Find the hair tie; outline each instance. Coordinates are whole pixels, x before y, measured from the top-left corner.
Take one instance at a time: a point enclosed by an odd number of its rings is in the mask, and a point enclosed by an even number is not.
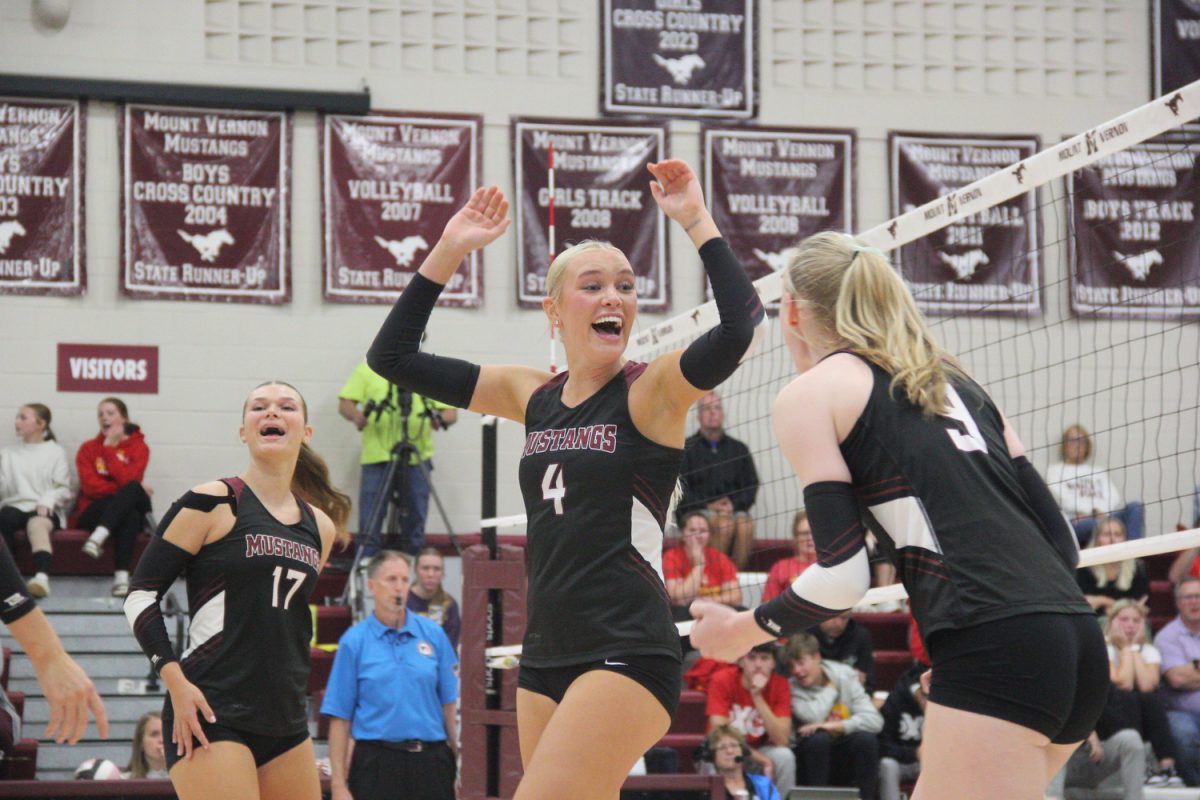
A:
[[[862,252],[871,253],[886,258],[885,253],[878,248],[862,245],[858,243],[854,236],[844,233],[842,234],[855,254],[851,257],[851,263],[857,255]]]

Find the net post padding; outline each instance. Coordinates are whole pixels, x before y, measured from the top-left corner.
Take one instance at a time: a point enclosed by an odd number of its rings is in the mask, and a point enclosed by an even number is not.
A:
[[[510,797],[514,795],[522,770],[516,724],[516,671],[488,670],[484,651],[493,631],[488,594],[499,592],[500,621],[497,639],[502,642],[519,642],[523,638],[526,615],[524,548],[502,544],[497,546],[494,559],[486,546],[474,545],[463,551],[462,632],[462,655],[460,664],[463,766],[462,779],[464,800],[482,800],[489,797]],[[498,707],[489,708],[489,699],[498,697]]]

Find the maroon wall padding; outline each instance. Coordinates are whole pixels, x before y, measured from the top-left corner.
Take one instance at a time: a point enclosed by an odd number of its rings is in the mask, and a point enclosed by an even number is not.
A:
[[[517,670],[496,671],[499,677],[500,709],[488,709],[488,672],[484,652],[489,643],[488,592],[493,589],[499,590],[502,607],[501,622],[501,641],[505,644],[519,644],[523,638],[526,617],[525,596],[525,548],[503,544],[498,547],[497,560],[491,560],[486,547],[477,544],[463,551],[462,648],[460,667],[461,680],[462,748],[463,755],[462,782],[464,800],[480,800],[487,796],[487,745],[489,728],[500,728],[500,797],[513,797],[522,772],[516,728],[515,698]]]

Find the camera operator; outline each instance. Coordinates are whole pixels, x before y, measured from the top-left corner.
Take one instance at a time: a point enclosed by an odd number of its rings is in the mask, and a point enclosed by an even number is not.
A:
[[[749,757],[749,748],[738,730],[727,724],[714,726],[700,749],[700,759],[712,761],[718,774],[724,779],[726,800],[741,800],[745,798],[757,798],[761,800],[780,800],[780,794],[770,778],[747,772],[745,766]]]
[[[359,497],[359,544],[365,556],[373,555],[380,547],[379,530],[368,530],[371,514],[381,494],[390,490],[384,484],[393,451],[404,439],[405,422],[409,441],[413,450],[404,469],[403,483],[406,490],[403,505],[405,512],[400,523],[406,550],[415,554],[424,544],[424,533],[430,494],[428,470],[432,468],[432,431],[449,428],[457,419],[456,408],[401,390],[374,372],[364,362],[358,365],[339,393],[339,413],[362,432],[362,473]],[[382,523],[384,514],[376,522]]]

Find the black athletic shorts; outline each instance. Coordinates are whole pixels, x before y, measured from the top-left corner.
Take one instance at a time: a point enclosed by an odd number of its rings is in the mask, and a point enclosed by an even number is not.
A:
[[[633,680],[650,692],[673,718],[678,706],[682,682],[680,662],[673,657],[658,655],[611,656],[610,658],[561,667],[537,668],[520,665],[517,687],[549,697],[557,703],[561,703],[566,691],[575,680],[585,673],[594,670],[607,670],[623,675]]]
[[[930,701],[945,706],[995,717],[1038,731],[1057,744],[1080,743],[1093,731],[1105,704],[1110,681],[1107,653],[1101,630],[1093,615],[1041,613],[1016,616],[963,629],[937,631],[926,643],[933,666]]]
[[[232,741],[246,746],[250,751],[254,759],[256,767],[261,767],[310,738],[309,731],[283,736],[263,735],[235,729],[218,723],[211,723],[200,717],[200,724],[210,744],[220,741]],[[164,752],[166,759],[168,771],[184,757],[177,755],[177,746],[173,739],[173,717],[168,714],[163,714],[162,719]],[[193,749],[198,750],[203,747],[193,734]]]

